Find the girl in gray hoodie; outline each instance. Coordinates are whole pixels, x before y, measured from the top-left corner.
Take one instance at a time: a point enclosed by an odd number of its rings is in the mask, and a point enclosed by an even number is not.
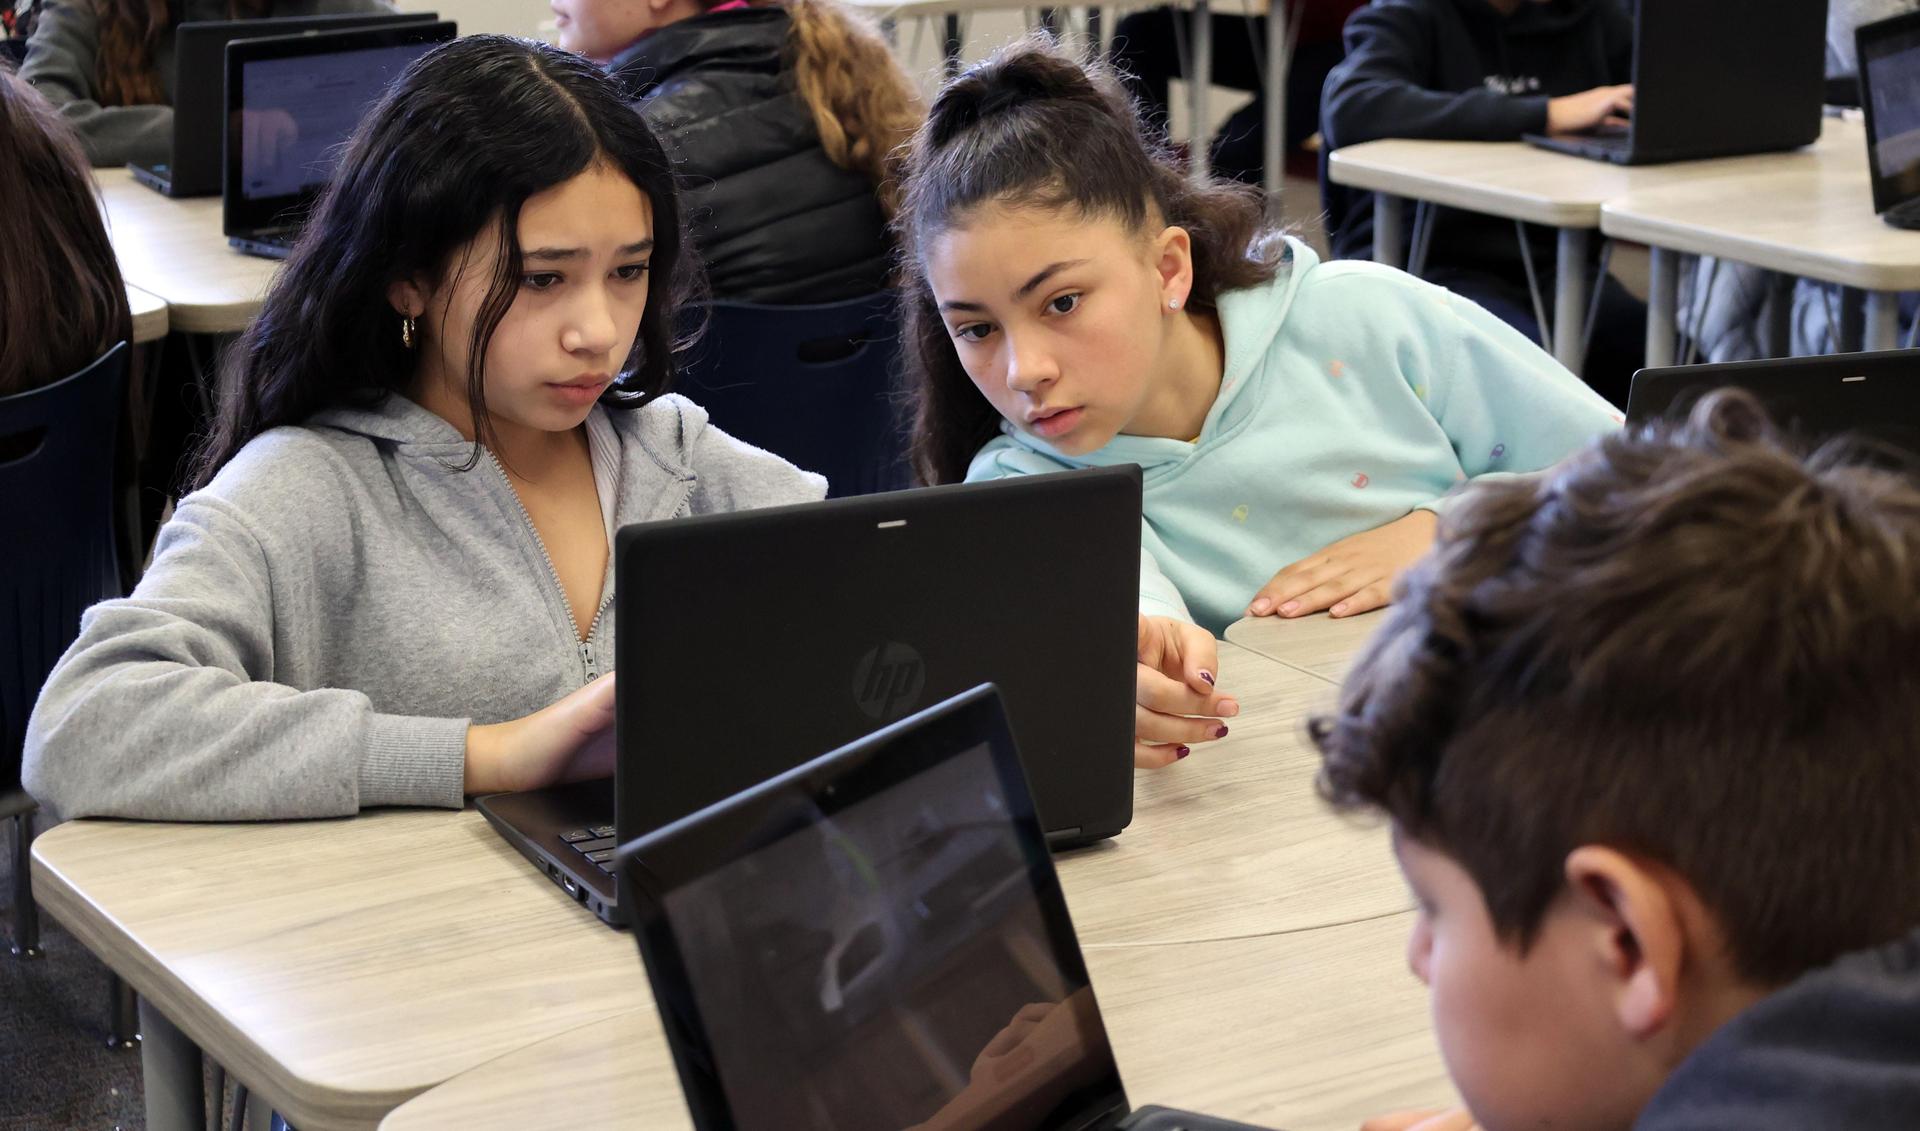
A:
[[[255,322],[229,355],[192,493],[181,499],[134,594],[87,611],[77,640],[48,679],[29,726],[22,775],[29,791],[59,814],[215,820],[334,816],[377,805],[462,805],[464,795],[611,773],[614,632],[611,534],[619,524],[821,498],[825,482],[711,428],[699,407],[670,394],[674,309],[694,271],[686,257],[669,164],[657,140],[591,63],[537,43],[480,35],[446,45],[411,68],[357,130],[334,180]]]

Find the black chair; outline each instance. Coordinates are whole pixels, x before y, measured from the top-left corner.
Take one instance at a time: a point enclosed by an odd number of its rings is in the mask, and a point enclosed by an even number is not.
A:
[[[124,399],[130,349],[123,341],[80,372],[60,381],[0,400],[0,527],[20,539],[25,551],[0,556],[0,817],[12,817],[16,925],[12,951],[27,958],[38,954],[38,920],[30,883],[30,857],[35,801],[21,788],[20,771],[26,723],[46,676],[77,635],[82,612],[97,601],[123,593],[113,513],[116,427]]]
[[[828,478],[830,496],[837,497],[897,489],[908,486],[904,420],[893,377],[900,351],[894,297],[884,293],[833,304],[785,306],[716,302],[708,310],[704,334],[683,365],[677,390],[706,409],[715,425],[730,434]]]

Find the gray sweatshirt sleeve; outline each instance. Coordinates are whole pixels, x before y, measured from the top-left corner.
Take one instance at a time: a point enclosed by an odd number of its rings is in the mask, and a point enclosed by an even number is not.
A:
[[[710,424],[704,410],[678,397],[686,456],[697,477],[691,510],[696,514],[734,511],[821,500],[829,487],[824,476],[800,469],[780,457],[735,438]]]
[[[382,804],[458,806],[462,804],[467,719],[416,718],[378,713],[362,692],[332,688],[301,689],[272,681],[277,643],[298,629],[275,625],[271,559],[237,507],[204,492],[186,501],[161,533],[152,563],[132,597],[98,604],[83,615],[79,637],[50,675],[28,726],[22,773],[27,790],[61,817],[116,816],[174,820],[229,820],[335,816]]]
[[[98,18],[86,0],[65,0],[45,8],[38,19],[18,74],[38,89],[80,137],[91,163],[98,167],[167,162],[172,152],[173,109],[164,105],[113,107],[100,105],[94,81],[99,43]]]

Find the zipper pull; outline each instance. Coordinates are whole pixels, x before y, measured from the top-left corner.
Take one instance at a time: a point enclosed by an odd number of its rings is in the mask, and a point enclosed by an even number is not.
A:
[[[579,643],[579,647],[585,678],[589,683],[600,674],[595,660],[593,646],[590,640]]]

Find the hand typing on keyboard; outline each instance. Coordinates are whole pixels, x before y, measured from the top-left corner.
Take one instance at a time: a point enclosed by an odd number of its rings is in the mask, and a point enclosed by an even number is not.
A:
[[[615,673],[608,673],[538,712],[505,723],[471,726],[468,731],[464,790],[469,794],[532,789],[554,784],[612,776],[614,765]]]
[[[1551,134],[1577,133],[1591,131],[1605,126],[1626,127],[1633,108],[1634,88],[1630,85],[1597,87],[1581,93],[1554,98],[1549,101],[1547,131]]]

